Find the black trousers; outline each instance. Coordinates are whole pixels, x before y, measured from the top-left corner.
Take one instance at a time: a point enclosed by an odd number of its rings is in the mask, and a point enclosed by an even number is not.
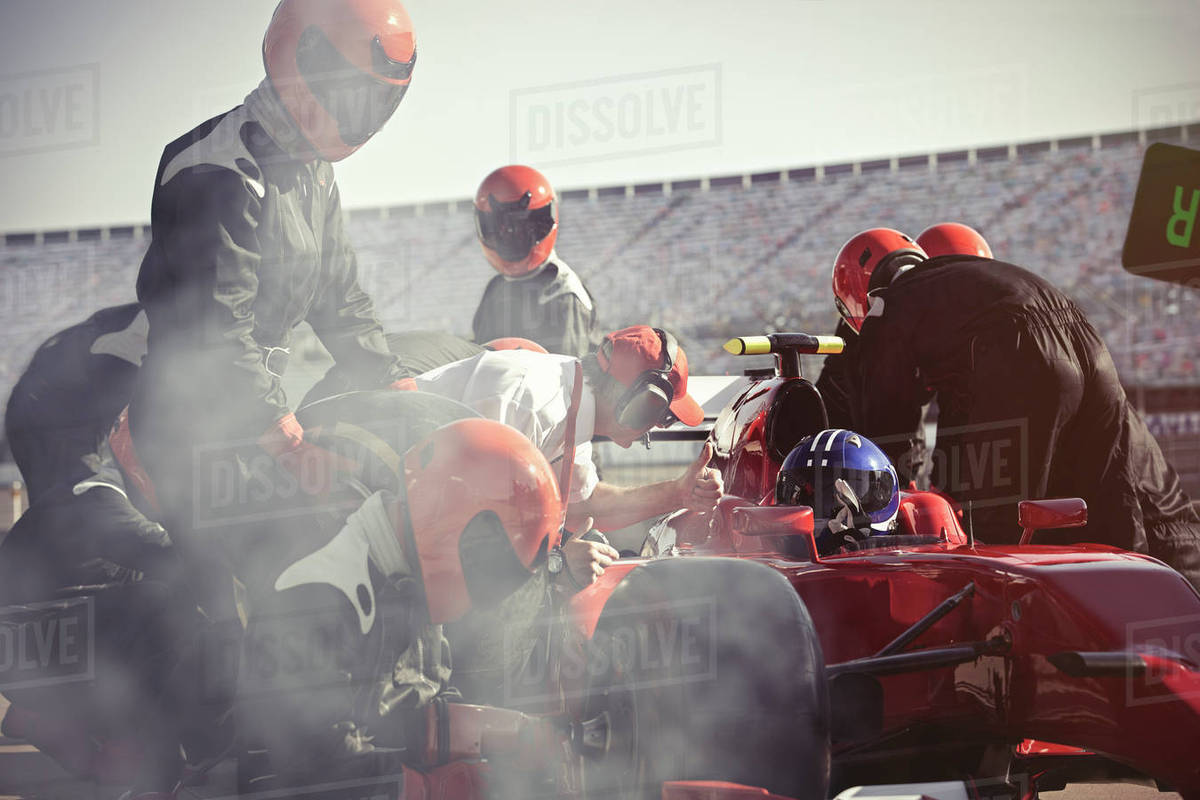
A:
[[[992,543],[1015,543],[1021,535],[1016,506],[1018,500],[1052,497],[1082,497],[1088,505],[1088,524],[1081,528],[1042,532],[1035,541],[1047,543],[1096,542],[1156,556],[1180,571],[1200,588],[1200,521],[1157,443],[1127,399],[1110,355],[1092,326],[1084,322],[1038,324],[1024,320],[982,331],[971,342],[971,372],[937,394],[941,408],[933,481],[969,504],[977,538]]]

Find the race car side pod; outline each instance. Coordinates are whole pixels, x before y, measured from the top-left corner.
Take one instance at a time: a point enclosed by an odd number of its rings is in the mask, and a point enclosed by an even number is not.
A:
[[[827,674],[832,678],[849,673],[872,675],[882,675],[936,668],[971,661],[982,655],[1005,652],[1011,643],[1003,637],[994,637],[986,641],[949,647],[903,652],[908,645],[975,593],[975,583],[971,581],[954,595],[946,599],[893,640],[873,656],[827,666]]]
[[[734,355],[756,355],[775,354],[779,365],[779,373],[781,377],[801,377],[800,355],[826,355],[839,354],[844,350],[845,342],[841,337],[824,335],[819,336],[802,333],[777,333],[763,336],[736,337],[727,341],[724,346],[725,350]]]
[[[875,654],[876,658],[897,654],[903,650],[923,633],[956,608],[965,599],[974,595],[976,585],[972,581],[956,594],[943,601],[931,611]]]

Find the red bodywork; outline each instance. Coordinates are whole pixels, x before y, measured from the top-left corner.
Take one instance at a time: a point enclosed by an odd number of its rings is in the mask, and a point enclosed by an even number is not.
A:
[[[721,413],[709,437],[728,492],[712,515],[674,514],[652,530],[647,550],[660,559],[696,555],[755,560],[784,576],[807,606],[828,667],[873,657],[943,602],[956,595],[965,598],[912,642],[909,652],[989,642],[987,653],[955,664],[878,676],[882,700],[876,727],[834,734],[833,766],[842,784],[869,783],[919,764],[923,781],[1025,776],[1017,796],[1033,799],[1049,774],[1068,781],[1074,762],[1102,763],[1155,779],[1191,798],[1200,797],[1200,764],[1194,756],[1200,728],[1200,596],[1180,575],[1152,558],[1103,546],[988,546],[971,542],[949,500],[934,492],[904,491],[898,515],[900,530],[911,540],[884,547],[817,558],[810,509],[771,507],[775,477],[783,457],[779,431],[796,438],[804,433],[802,424],[782,425],[770,415],[805,394],[794,383],[803,379],[777,376],[754,381]],[[606,605],[619,585],[651,559],[637,558],[614,562],[596,582],[570,599],[565,630],[554,629],[555,662],[545,671],[549,690],[536,714],[452,703],[429,717],[421,771],[405,770],[405,798],[485,798],[506,770],[543,774],[553,796],[586,797],[583,764],[588,756],[588,670],[581,668]],[[1025,503],[1020,518],[1035,543],[1037,527],[1068,527],[1086,520],[1078,500]],[[664,798],[774,798],[761,789],[716,781],[664,782]],[[762,641],[763,658],[771,658],[772,641]]]
[[[872,656],[943,601],[974,582],[975,595],[924,632],[911,646],[911,650],[999,639],[1007,649],[960,665],[879,677],[883,692],[883,729],[869,741],[834,741],[835,766],[914,760],[913,742],[934,740],[955,748],[972,742],[994,754],[997,746],[1010,755],[999,767],[1035,773],[1039,756],[1063,756],[1080,747],[1187,793],[1200,792],[1200,764],[1194,756],[1200,728],[1200,596],[1179,574],[1152,558],[1099,545],[1053,546],[973,546],[947,500],[931,492],[903,492],[899,519],[902,533],[938,537],[935,542],[848,553],[816,559],[781,554],[778,536],[744,535],[734,530],[735,508],[770,503],[779,463],[765,441],[769,413],[782,386],[798,378],[775,377],[755,381],[719,416],[710,437],[729,494],[712,517],[682,514],[669,521],[677,554],[726,555],[760,560],[785,575],[808,606],[829,666]],[[600,581],[574,598],[572,609],[579,636],[589,637],[612,589],[641,562],[629,561],[612,566]],[[1077,503],[1029,505],[1022,513],[1031,523],[1067,527],[1077,518]],[[1107,654],[1098,660],[1061,654]],[[1112,667],[1122,656],[1134,666]],[[937,763],[936,747],[925,760]]]

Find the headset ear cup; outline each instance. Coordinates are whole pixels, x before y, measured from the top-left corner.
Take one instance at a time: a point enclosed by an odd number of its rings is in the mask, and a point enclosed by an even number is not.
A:
[[[623,397],[617,413],[617,422],[627,429],[636,430],[657,424],[662,421],[669,409],[671,390],[668,382],[665,390],[662,384],[666,383],[660,376],[652,375],[636,383]]]
[[[662,367],[646,369],[620,397],[614,407],[616,421],[624,428],[637,430],[665,423],[670,412],[670,404],[674,398],[675,389],[670,380],[670,374],[678,357],[678,345],[673,335],[661,329],[653,328],[654,332],[659,336],[663,363]],[[606,338],[597,354],[601,363],[611,366],[612,350],[612,340]]]

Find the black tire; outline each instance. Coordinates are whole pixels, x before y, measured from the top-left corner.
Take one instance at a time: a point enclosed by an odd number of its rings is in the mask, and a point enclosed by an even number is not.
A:
[[[399,492],[402,481],[402,460],[407,450],[438,428],[453,421],[479,416],[472,408],[451,399],[424,392],[379,390],[341,394],[307,405],[297,411],[297,418],[315,443],[351,459],[360,466],[359,478],[368,489]]]
[[[809,614],[792,586],[775,570],[756,562],[735,559],[673,558],[638,566],[617,587],[600,616],[589,654],[589,687],[583,720],[605,720],[608,746],[584,756],[584,787],[588,798],[660,798],[663,780],[720,780],[762,787],[797,800],[826,800],[830,763],[829,704],[822,652]]]

